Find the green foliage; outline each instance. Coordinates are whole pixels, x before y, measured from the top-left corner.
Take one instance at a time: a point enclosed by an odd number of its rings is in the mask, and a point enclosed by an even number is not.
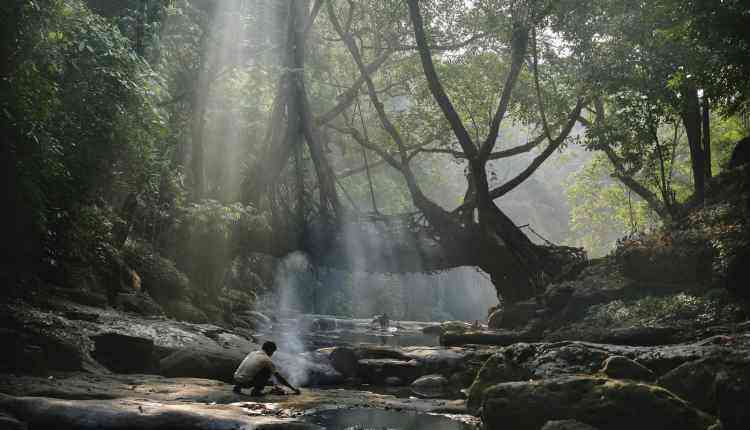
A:
[[[187,295],[189,288],[189,280],[182,272],[178,270],[174,263],[158,254],[152,247],[145,243],[138,241],[129,241],[123,249],[123,256],[125,260],[140,276],[143,288],[158,302],[163,304],[183,298]]]
[[[605,304],[592,306],[585,319],[594,325],[602,327],[649,326],[671,323],[710,323],[733,318],[738,309],[727,298],[726,292],[718,290],[713,290],[703,296],[696,296],[684,293],[661,297],[655,297],[651,296],[631,301],[616,300]]]
[[[187,273],[196,292],[210,300],[216,300],[226,272],[230,267],[233,255],[237,253],[238,239],[248,232],[268,231],[270,228],[265,218],[253,208],[239,203],[226,205],[214,200],[205,200],[187,206],[183,215],[179,217],[176,231],[175,258],[179,268]]]
[[[621,184],[609,176],[610,165],[603,154],[597,154],[590,162],[566,181],[566,194],[570,208],[570,222],[571,236],[566,241],[572,246],[584,247],[591,257],[601,257],[613,249],[617,240],[625,234],[651,230],[658,225],[658,221],[645,203]]]
[[[129,40],[105,19],[92,13],[78,0],[28,2],[22,7],[11,66],[13,70],[8,78],[10,91],[1,101],[4,119],[15,132],[20,187],[31,198],[36,227],[42,233],[52,257],[94,264],[104,243],[109,240],[114,216],[109,207],[118,205],[128,193],[137,192],[148,183],[158,182],[157,168],[161,155],[158,140],[164,136],[164,120],[156,106],[153,96],[158,86],[158,79],[144,62],[132,52]]]

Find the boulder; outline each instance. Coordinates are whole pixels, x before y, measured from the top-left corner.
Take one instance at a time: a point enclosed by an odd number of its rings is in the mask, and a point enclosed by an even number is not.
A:
[[[114,300],[114,307],[123,311],[133,313],[144,316],[159,316],[164,314],[164,311],[161,306],[152,299],[148,294],[141,292],[134,292],[130,293],[117,293]]]
[[[358,366],[358,358],[354,350],[348,347],[333,347],[329,355],[329,358],[334,369],[335,369],[343,375],[348,378],[357,376]]]
[[[188,301],[183,299],[184,300],[176,300],[165,303],[164,308],[165,311],[168,316],[177,320],[185,321],[199,324],[208,322],[209,319],[205,312],[196,307]]]
[[[502,307],[495,310],[490,316],[488,320],[488,327],[496,329],[508,329],[512,328],[523,327],[536,317],[537,313],[543,307],[534,299],[523,301],[511,304],[507,304]]]
[[[342,384],[345,380],[344,376],[334,368],[328,354],[317,351],[300,354],[292,354],[281,351],[277,351],[272,357],[277,369],[292,385],[305,387],[314,386],[324,386]]]
[[[239,365],[247,354],[236,349],[186,348],[176,351],[160,360],[159,365],[161,375],[169,377],[190,377],[220,380],[229,383],[233,382],[233,375]]]
[[[484,392],[489,387],[499,383],[525,380],[530,377],[530,372],[520,366],[502,352],[491,356],[483,365],[477,374],[469,390],[467,405],[471,411],[480,408]]]
[[[736,168],[745,164],[750,163],[750,136],[749,136],[737,142],[732,152],[728,165],[729,168],[732,169]]]
[[[651,346],[664,345],[676,343],[676,336],[680,331],[674,327],[665,327],[647,326],[645,327],[631,327],[608,330],[601,340],[602,343],[607,343],[620,345],[643,346]]]
[[[243,313],[244,317],[253,323],[255,328],[259,328],[268,327],[272,325],[272,320],[266,315],[259,311],[247,311]]]
[[[404,385],[404,383],[402,379],[398,377],[392,376],[385,378],[385,385],[394,387],[396,386],[400,386]]]
[[[626,357],[620,356],[610,356],[603,363],[601,371],[603,373],[611,378],[620,379],[629,379],[645,381],[653,381],[655,377],[654,373],[646,367]]]
[[[432,398],[446,397],[451,394],[452,391],[450,382],[447,378],[441,375],[434,375],[426,375],[419,378],[411,384],[411,390],[416,394],[423,397]]]
[[[117,333],[110,332],[96,335],[91,337],[94,343],[93,358],[110,370],[119,373],[152,373],[158,369],[153,340],[139,337],[125,335]]]
[[[750,411],[747,410],[746,403],[750,396],[750,360],[747,355],[741,355],[737,354],[718,357],[710,357],[685,363],[667,373],[658,380],[658,384],[666,388],[689,401],[698,408],[718,416],[722,422],[724,429],[744,429],[750,427]]]
[[[589,425],[576,420],[556,420],[552,421],[549,421],[543,426],[541,430],[597,430],[596,428]]]
[[[361,377],[368,382],[375,385],[384,385],[388,377],[396,377],[405,383],[410,383],[422,375],[423,371],[422,367],[417,360],[411,360],[407,361],[391,359],[362,359],[358,361],[358,372]]]
[[[697,409],[663,388],[636,382],[588,376],[565,376],[537,381],[508,382],[494,385],[485,390],[482,405],[482,420],[487,428],[512,428],[516,430],[537,430],[550,420],[577,420],[596,427],[617,430],[658,430],[667,429],[706,430],[717,422],[714,418]]]
[[[627,242],[617,250],[617,260],[621,265],[624,275],[639,282],[636,286],[650,293],[668,293],[676,290],[685,291],[685,285],[697,286],[709,280],[712,272],[713,252],[709,243],[699,243],[692,239],[666,235],[658,238],[649,238]]]
[[[0,413],[0,429],[7,430],[27,430],[28,426],[26,423],[22,422],[11,416],[4,413]]]

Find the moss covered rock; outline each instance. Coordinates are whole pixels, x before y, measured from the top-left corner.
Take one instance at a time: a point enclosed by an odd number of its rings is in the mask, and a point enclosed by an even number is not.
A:
[[[484,391],[489,387],[499,383],[524,380],[530,378],[530,373],[518,365],[502,353],[498,353],[491,356],[484,364],[479,371],[469,390],[467,405],[471,410],[477,410],[481,405],[483,397]]]
[[[564,376],[545,380],[501,383],[487,388],[484,392],[482,404],[482,418],[486,428],[512,428],[516,430],[537,430],[550,420],[576,420],[597,427],[615,430],[658,430],[667,429],[704,430],[715,424],[716,420],[665,389],[655,386],[636,382],[589,376]]]

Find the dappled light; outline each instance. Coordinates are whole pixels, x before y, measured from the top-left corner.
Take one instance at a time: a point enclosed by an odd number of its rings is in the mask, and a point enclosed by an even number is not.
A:
[[[496,0],[26,0],[0,4],[0,208],[0,341],[0,427],[25,429],[228,429],[233,428],[328,429],[726,429],[749,429],[750,367],[750,80],[750,7],[743,1],[655,0],[651,2]]]

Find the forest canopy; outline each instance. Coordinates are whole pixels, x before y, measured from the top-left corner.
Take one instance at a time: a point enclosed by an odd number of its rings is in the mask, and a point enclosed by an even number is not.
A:
[[[150,260],[177,290],[190,283],[195,294],[214,302],[234,261],[260,253],[278,257],[302,250],[318,266],[380,272],[429,272],[461,266],[476,266],[488,274],[502,299],[514,301],[530,298],[585,257],[606,255],[618,238],[677,222],[705,199],[707,181],[727,167],[734,144],[749,134],[750,16],[742,0],[715,2],[663,0],[512,1],[206,0],[30,0],[0,5],[3,62],[0,66],[0,165],[6,184],[2,192],[4,246],[0,274],[9,286],[35,282],[71,285],[106,279],[111,285],[130,282],[131,268]]]

